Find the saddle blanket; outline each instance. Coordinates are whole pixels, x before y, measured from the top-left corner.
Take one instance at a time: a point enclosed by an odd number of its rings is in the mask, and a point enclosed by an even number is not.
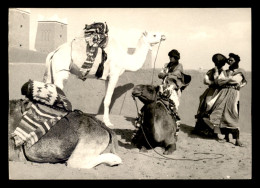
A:
[[[13,139],[14,138],[16,146],[20,146],[24,143],[29,147],[36,143],[43,136],[63,117],[68,114],[72,110],[72,106],[70,102],[66,97],[63,91],[59,88],[53,84],[29,80],[29,81],[24,84],[21,89],[22,95],[25,95],[28,100],[30,105],[27,105],[26,109],[20,121],[18,126],[12,134]]]
[[[45,104],[51,107],[58,108],[62,110],[68,111],[72,111],[72,106],[70,101],[66,97],[64,92],[60,88],[53,84],[49,83],[45,83],[38,81],[32,80],[30,80],[24,84],[21,89],[21,93],[26,97],[32,101],[39,103]]]
[[[83,81],[84,81],[86,76],[87,76],[91,69],[93,65],[98,52],[98,48],[101,48],[102,50],[102,60],[100,64],[103,65],[105,62],[107,58],[107,54],[106,54],[104,49],[106,46],[108,42],[108,29],[106,23],[99,22],[88,25],[87,23],[84,29],[85,35],[85,39],[87,44],[86,48],[86,52],[87,58],[80,68],[81,73],[82,71]]]
[[[40,104],[34,103],[32,103],[29,109],[26,111],[24,113],[18,127],[14,130],[13,137],[17,136],[21,139],[20,143],[15,142],[16,146],[18,146],[26,142],[26,146],[29,147],[33,145],[53,127],[60,119],[66,115],[68,113],[63,111],[52,109],[49,107]]]

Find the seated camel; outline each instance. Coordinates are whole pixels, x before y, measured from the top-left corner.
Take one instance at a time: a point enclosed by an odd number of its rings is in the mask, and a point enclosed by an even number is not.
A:
[[[102,163],[112,166],[122,163],[121,158],[115,153],[118,145],[116,134],[101,121],[92,116],[77,110],[69,112],[66,116],[61,119],[40,139],[32,146],[27,146],[26,144],[16,147],[11,135],[11,134],[16,128],[21,120],[24,111],[27,107],[28,103],[25,103],[23,99],[18,100],[9,100],[9,134],[8,138],[9,142],[9,161],[29,161],[41,163],[61,163],[66,162],[67,166],[73,168],[83,168],[90,169]]]
[[[170,114],[165,103],[160,99],[158,94],[159,86],[147,85],[137,85],[133,88],[132,95],[133,97],[137,97],[144,105],[141,110],[143,113],[142,115],[141,126],[138,130],[135,136],[133,137],[132,142],[139,148],[145,147],[146,148],[155,147],[157,146],[165,148],[164,154],[167,155],[172,154],[176,149],[177,136],[176,133],[177,130],[176,117]]]

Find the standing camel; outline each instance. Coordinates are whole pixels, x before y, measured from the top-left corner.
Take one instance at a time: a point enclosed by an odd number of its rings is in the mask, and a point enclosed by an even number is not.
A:
[[[117,83],[119,78],[126,70],[131,71],[136,71],[140,69],[143,65],[145,61],[147,55],[152,46],[164,40],[165,40],[165,36],[159,33],[153,33],[143,32],[141,35],[135,48],[135,52],[131,55],[127,53],[127,52],[116,38],[109,38],[109,39],[105,47],[105,50],[107,54],[107,59],[104,65],[103,75],[102,75],[101,79],[105,80],[106,92],[104,102],[104,110],[103,121],[106,126],[113,126],[109,118],[109,108],[111,101],[112,96]],[[75,72],[71,70],[71,67],[81,67],[87,57],[86,52],[86,48],[87,44],[86,39],[84,36],[76,38],[71,42],[62,45],[56,50],[48,55],[46,59],[46,68],[44,81],[48,83],[53,83],[59,87],[63,90],[65,82],[69,79],[70,74],[75,74]]]

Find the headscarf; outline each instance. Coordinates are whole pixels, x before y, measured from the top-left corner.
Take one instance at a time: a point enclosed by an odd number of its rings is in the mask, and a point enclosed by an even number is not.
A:
[[[220,67],[224,66],[227,61],[227,58],[223,55],[219,53],[215,54],[214,54],[212,58],[212,60],[216,66]]]
[[[181,59],[180,58],[180,54],[176,49],[172,49],[174,50],[171,50],[168,54],[169,57],[173,57],[177,60]]]

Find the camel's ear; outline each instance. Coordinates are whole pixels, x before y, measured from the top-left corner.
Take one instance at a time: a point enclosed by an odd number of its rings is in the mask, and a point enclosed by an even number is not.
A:
[[[88,26],[88,24],[85,24],[85,28],[84,26],[83,30],[87,30]]]
[[[148,36],[146,35],[148,34],[146,30],[144,33],[143,31],[143,35],[146,36]]]

